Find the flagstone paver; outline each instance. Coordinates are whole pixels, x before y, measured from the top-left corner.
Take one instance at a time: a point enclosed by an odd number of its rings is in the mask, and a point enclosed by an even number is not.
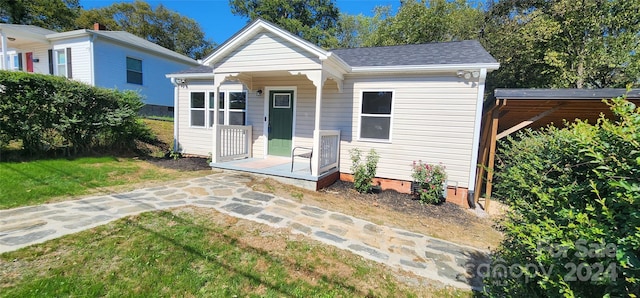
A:
[[[90,197],[78,200],[5,210],[0,210],[0,253],[16,250],[27,246],[81,231],[127,216],[144,212],[188,205],[210,208],[229,215],[281,228],[288,228],[293,233],[298,233],[327,244],[350,251],[365,258],[455,287],[478,289],[482,287],[481,279],[472,274],[474,266],[487,262],[487,252],[437,239],[405,230],[383,226],[345,214],[340,213],[251,190],[244,185],[251,180],[244,175],[228,172],[223,172],[204,177],[123,193]]]

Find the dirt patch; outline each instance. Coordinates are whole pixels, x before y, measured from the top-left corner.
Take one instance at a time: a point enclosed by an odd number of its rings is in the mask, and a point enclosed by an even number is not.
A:
[[[168,158],[151,158],[147,159],[147,161],[159,167],[177,170],[180,171],[192,171],[211,170],[209,163],[206,158],[196,157],[185,157],[176,159]]]

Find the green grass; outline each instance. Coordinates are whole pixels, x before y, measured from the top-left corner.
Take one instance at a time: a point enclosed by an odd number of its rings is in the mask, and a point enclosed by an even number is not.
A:
[[[333,247],[326,246],[299,236],[292,236],[285,230],[279,230],[255,223],[235,219],[208,209],[184,208],[172,211],[148,213],[120,220],[104,226],[5,254],[0,255],[0,265],[5,276],[0,281],[0,296],[12,297],[109,296],[113,297],[151,295],[160,296],[247,297],[361,297],[371,294],[378,297],[448,296],[451,291],[431,290],[419,287],[413,288],[401,283],[391,275],[386,267]]]
[[[127,158],[103,157],[85,157],[87,158],[38,160],[25,162],[0,162],[0,209],[39,204],[49,201],[49,199],[62,196],[74,196],[99,191],[101,188],[150,181],[170,179],[169,170],[160,169],[146,162]]]

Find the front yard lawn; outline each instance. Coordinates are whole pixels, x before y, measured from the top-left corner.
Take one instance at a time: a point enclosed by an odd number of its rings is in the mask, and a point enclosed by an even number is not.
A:
[[[13,208],[21,206],[34,205],[56,200],[57,197],[65,197],[88,194],[108,190],[107,187],[130,185],[151,181],[161,181],[210,173],[210,171],[203,171],[190,173],[160,168],[147,162],[131,158],[101,157],[84,157],[86,158],[37,160],[25,162],[0,162],[0,209]]]
[[[123,219],[89,230],[16,251],[0,255],[0,271],[4,275],[0,282],[0,296],[22,297],[97,296],[143,296],[266,297],[374,297],[470,297],[472,293],[453,289],[435,289],[412,277],[395,276],[388,268],[345,251],[310,240],[300,235],[292,235],[287,229],[276,229],[260,224],[228,216],[209,209],[185,207],[167,211],[151,212]],[[413,281],[410,287],[406,281]]]

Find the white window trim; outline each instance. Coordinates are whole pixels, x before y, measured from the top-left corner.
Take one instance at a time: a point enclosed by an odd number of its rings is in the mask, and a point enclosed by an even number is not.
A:
[[[189,92],[189,125],[190,128],[202,129],[206,129],[207,128],[207,124],[208,116],[207,110],[208,102],[207,104],[208,93],[207,91],[193,90]],[[192,105],[192,94],[194,94],[195,93],[204,93],[204,100],[205,100],[204,104],[205,104],[204,108],[193,108]],[[193,125],[192,118],[192,111],[203,111],[204,115],[204,125],[202,126],[197,126]]]
[[[221,90],[217,93],[214,91],[207,91],[206,96],[206,110],[210,112],[206,115],[209,117],[211,111],[214,112],[214,121],[213,123],[217,123],[219,125],[229,125],[229,116],[230,112],[244,112],[244,120],[245,126],[248,125],[249,96],[248,90],[244,89],[240,90],[234,89],[225,89]],[[237,109],[230,109],[230,97],[229,93],[244,93],[246,102],[245,103],[245,110]],[[214,107],[210,106],[210,94],[213,93],[218,94],[215,100],[219,100],[219,94],[220,93],[224,93],[224,109],[220,108],[218,109],[218,113],[215,114]],[[224,113],[224,120],[223,124],[219,124],[218,116],[220,111]],[[210,129],[214,126],[210,125],[209,124],[208,128]],[[212,123],[208,118],[207,123]]]
[[[125,76],[125,82],[128,84],[140,86],[144,86],[144,76],[143,59],[135,57],[130,56],[126,56],[125,61],[125,67],[126,71]],[[138,71],[133,70],[129,70],[127,66],[127,59],[132,59],[140,61],[141,69],[140,73],[142,79],[140,84],[136,83],[129,82],[127,79],[127,74],[129,71],[136,72]]]
[[[396,98],[396,93],[394,89],[363,89],[359,91],[360,93],[360,98],[358,112],[357,140],[362,142],[385,143],[392,143],[393,129],[395,104]],[[380,114],[362,114],[364,92],[390,92],[392,97],[391,100],[391,111],[389,116],[380,116]],[[379,117],[390,118],[389,137],[387,140],[383,139],[363,138],[361,136],[362,116],[371,117]]]
[[[69,62],[67,60],[68,56],[67,55],[67,51],[66,47],[61,49],[55,49],[53,50],[54,67],[54,75],[62,76],[59,72],[59,66],[62,65],[58,63],[58,52],[62,52],[65,54],[63,54],[65,58],[65,65],[64,63],[65,68],[65,72],[64,77],[68,78],[68,72],[69,74],[68,66]]]

